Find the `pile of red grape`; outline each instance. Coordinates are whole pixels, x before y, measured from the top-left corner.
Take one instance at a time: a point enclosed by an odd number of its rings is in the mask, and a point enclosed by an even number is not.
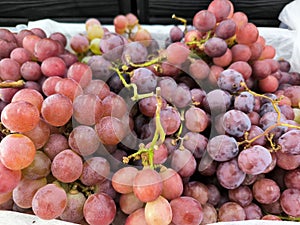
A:
[[[201,225],[222,221],[238,221],[255,219],[300,221],[300,89],[300,73],[290,71],[290,63],[284,59],[275,59],[276,52],[274,47],[267,44],[255,25],[249,21],[246,14],[234,11],[233,4],[228,0],[213,0],[205,10],[201,10],[194,15],[192,26],[188,26],[185,18],[172,17],[184,23],[184,30],[177,26],[172,27],[163,49],[140,24],[134,14],[117,15],[114,20],[115,32],[109,31],[96,18],[87,19],[84,32],[68,38],[58,31],[48,36],[40,28],[26,29],[14,34],[6,29],[0,29],[0,107],[1,111],[0,174],[0,209],[34,214],[45,220],[59,219],[80,224],[99,225],[119,224],[132,225]]]

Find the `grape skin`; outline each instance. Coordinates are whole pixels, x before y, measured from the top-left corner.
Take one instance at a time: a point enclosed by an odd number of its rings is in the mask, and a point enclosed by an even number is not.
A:
[[[32,209],[35,214],[36,215],[41,218],[47,220],[54,219],[60,216],[66,207],[67,205],[67,195],[64,189],[55,185],[56,184],[48,184],[38,189],[38,190],[35,194],[32,201]]]
[[[272,161],[272,157],[270,153],[267,149],[262,146],[256,145],[242,151],[241,152],[238,156],[238,162],[239,166],[244,172],[248,174],[255,175],[259,174],[265,171]]]
[[[93,194],[89,196],[84,204],[83,208],[83,212],[85,220],[91,225],[98,225],[96,224],[108,225],[112,222],[116,214],[116,207],[115,203],[112,198],[108,195],[104,193],[100,193],[96,194]],[[101,211],[101,213],[98,212]]]

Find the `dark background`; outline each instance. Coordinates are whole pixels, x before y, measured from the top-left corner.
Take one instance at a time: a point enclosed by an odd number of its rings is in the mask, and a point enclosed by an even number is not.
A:
[[[178,16],[186,18],[190,24],[195,13],[202,9],[206,9],[208,5],[211,1],[209,0],[46,0],[0,0],[0,26],[15,26],[19,24],[26,24],[30,21],[38,20],[47,18],[55,20],[59,22],[75,22],[80,23],[89,18],[98,18],[102,24],[112,24],[114,17],[119,14],[124,14],[131,12],[138,16],[141,24],[173,24],[177,22],[170,18],[174,13]],[[246,13],[250,21],[261,27],[278,27],[280,23],[278,16],[283,7],[293,0],[231,0],[234,6],[236,11],[241,11]]]

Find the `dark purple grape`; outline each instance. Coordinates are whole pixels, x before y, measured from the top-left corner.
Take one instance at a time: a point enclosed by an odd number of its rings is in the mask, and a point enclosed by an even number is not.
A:
[[[238,152],[239,152],[238,145],[237,141],[232,137],[230,137],[226,135],[219,135],[212,138],[208,141],[207,147],[207,151],[212,158],[213,160],[221,162],[230,160],[231,159],[237,156]]]
[[[224,55],[227,50],[227,44],[223,39],[216,37],[212,37],[205,42],[204,47],[204,52],[210,57],[219,57],[223,55]]]
[[[235,97],[234,102],[234,108],[238,110],[242,111],[246,113],[253,111],[255,102],[255,98],[254,97],[251,93],[247,92],[242,92],[237,96]]]
[[[216,28],[215,32],[216,36],[225,40],[231,37],[235,34],[236,30],[236,23],[231,19],[227,19],[222,21],[221,21]]]
[[[251,127],[251,122],[248,116],[244,112],[237,110],[233,109],[228,111],[223,115],[223,126],[225,131],[229,134],[236,137],[242,137],[246,131],[248,131]]]
[[[170,29],[169,34],[170,39],[172,42],[176,42],[181,41],[184,36],[184,34],[182,30],[182,29],[177,26],[174,26]]]
[[[230,92],[233,93],[240,91],[242,88],[241,83],[244,82],[244,79],[241,73],[240,73],[235,70],[231,69],[227,69],[221,72],[217,81],[217,85],[222,89]]]

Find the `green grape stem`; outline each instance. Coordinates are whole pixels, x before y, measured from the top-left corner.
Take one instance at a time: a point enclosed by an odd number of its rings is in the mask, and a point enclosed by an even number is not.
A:
[[[184,27],[184,33],[188,32],[187,31],[187,20],[183,18],[179,17],[177,17],[174,13],[172,16],[172,19],[175,19],[183,23]]]
[[[126,157],[123,157],[123,161],[124,163],[128,163],[130,159],[138,159],[142,158],[144,160],[142,161],[144,166],[148,166],[153,169],[157,166],[155,165],[154,164],[154,152],[158,147],[158,146],[164,142],[166,134],[165,133],[160,120],[160,113],[162,106],[162,99],[160,94],[160,90],[159,86],[156,90],[157,105],[155,115],[155,121],[156,127],[155,131],[154,136],[148,148],[146,148],[144,144],[141,144],[138,151]]]
[[[274,124],[270,126],[262,133],[256,136],[249,140],[248,139],[248,134],[246,131],[243,141],[239,142],[238,143],[239,146],[244,145],[245,148],[249,147],[254,141],[264,136],[266,137],[270,144],[271,150],[272,151],[276,151],[280,149],[280,146],[277,146],[273,141],[274,134],[270,133],[273,129],[280,126],[284,126],[290,128],[300,129],[300,126],[298,126],[281,122],[281,114],[280,110],[278,106],[278,102],[280,101],[280,98],[275,100],[265,95],[259,94],[249,89],[246,84],[242,81],[241,85],[245,90],[246,91],[257,97],[264,98],[270,101],[272,105],[278,116],[277,117],[277,122]]]
[[[153,96],[154,94],[153,92],[149,93],[141,94],[138,93],[136,84],[134,83],[132,83],[128,84],[124,78],[121,72],[118,68],[113,68],[114,71],[117,72],[118,75],[121,81],[125,88],[129,89],[132,88],[133,90],[133,95],[131,99],[134,101],[137,101],[142,99],[145,98]]]
[[[25,85],[25,81],[23,80],[17,80],[19,81],[14,81],[6,82],[8,81],[2,82],[0,82],[0,88],[20,88],[24,86]]]

